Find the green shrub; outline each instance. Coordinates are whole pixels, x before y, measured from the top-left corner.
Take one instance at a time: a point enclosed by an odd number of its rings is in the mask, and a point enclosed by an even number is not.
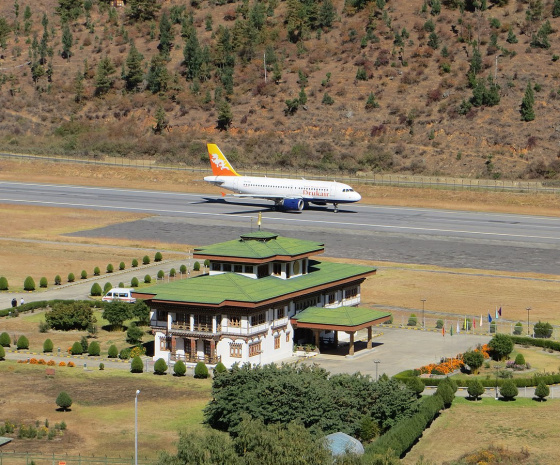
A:
[[[40,288],[47,288],[48,286],[48,281],[46,277],[41,277],[40,280]]]
[[[483,394],[485,390],[480,380],[477,379],[467,380],[467,391],[470,397],[476,400]]]
[[[436,329],[442,329],[444,325],[444,321],[442,319],[438,319],[436,323]]]
[[[134,373],[143,373],[143,364],[142,360],[139,356],[135,356],[132,360],[131,365],[131,372]]]
[[[75,277],[73,273],[69,273],[67,279],[68,282],[71,283],[75,281]]]
[[[217,363],[214,369],[214,373],[223,373],[228,371],[224,364],[221,361]]]
[[[119,353],[119,358],[123,360],[127,360],[130,358],[131,348],[123,348]]]
[[[546,322],[542,322],[540,321],[534,325],[534,336],[537,338],[550,338],[552,335],[553,329],[550,323]]]
[[[537,400],[542,401],[550,394],[550,390],[548,386],[543,382],[539,382],[539,383],[535,389],[535,396],[539,399]]]
[[[74,342],[74,343],[71,348],[71,354],[74,355],[82,355],[83,352],[83,348],[81,343],[79,342]]]
[[[2,332],[0,335],[0,346],[6,347],[10,347],[11,341],[9,334],[6,332]]]
[[[180,273],[185,274],[187,270],[187,269],[186,265],[182,264],[181,266],[180,264]]]
[[[517,322],[514,327],[513,334],[516,335],[521,335],[522,333],[523,326],[521,322]]]
[[[414,313],[412,314],[411,314],[408,320],[407,326],[416,326],[417,324],[417,317]]]
[[[70,408],[72,404],[72,400],[68,394],[66,392],[62,391],[62,393],[61,391],[56,399],[56,403],[58,407],[64,411],[65,411]]]
[[[184,376],[186,373],[186,366],[184,362],[180,360],[178,360],[174,365],[173,369],[176,376]]]
[[[82,270],[81,273],[81,279],[87,279],[88,275],[86,270]]]
[[[445,407],[448,408],[450,407],[454,399],[455,395],[452,389],[449,384],[444,383],[440,383],[437,388],[435,395],[437,395],[441,397],[443,401]]]
[[[0,361],[3,361],[5,358],[5,351],[4,347],[0,345]]]
[[[150,264],[150,260],[149,256],[145,255],[142,260],[143,265],[147,265]]]
[[[412,377],[407,380],[406,384],[409,389],[414,392],[419,398],[426,387],[419,377]]]
[[[379,435],[380,431],[379,425],[377,424],[369,414],[365,414],[360,422],[359,433],[359,437],[361,441],[366,442],[370,442],[371,440]]]
[[[119,264],[119,270],[125,270],[125,266],[126,267],[124,262],[121,261]]]
[[[155,362],[154,367],[154,374],[160,375],[164,375],[166,372],[168,368],[168,366],[163,358],[160,358]]]
[[[48,323],[44,321],[40,321],[38,327],[40,333],[47,333],[50,328],[49,324]]]
[[[171,277],[175,277],[176,275],[176,270],[173,268],[172,267],[169,273],[170,278]]]
[[[209,259],[205,259],[204,262],[204,266],[207,268],[209,268],[210,264],[210,260]]]
[[[35,289],[35,283],[32,277],[30,276],[29,276],[25,278],[24,285],[24,290],[27,291],[34,291]]]
[[[56,275],[54,279],[54,284],[57,285],[61,285],[61,279],[60,275]]]
[[[200,361],[195,367],[194,374],[194,378],[204,379],[208,378],[209,373],[207,367],[204,362]]]
[[[44,341],[43,348],[43,352],[47,353],[48,352],[52,352],[53,350],[53,343],[51,339],[47,339]]]
[[[526,362],[524,357],[523,354],[519,353],[516,356],[515,360],[515,364],[518,365],[526,365]]]
[[[193,270],[196,271],[200,271],[200,263],[197,261],[195,261],[193,266]]]
[[[89,343],[88,352],[88,354],[91,356],[99,356],[101,351],[99,343],[97,341],[93,341],[90,345]]]
[[[151,276],[148,274],[146,274],[144,278],[144,283],[151,283]]]
[[[113,273],[114,269],[113,265],[110,263],[109,263],[106,268],[107,273]]]
[[[324,105],[332,105],[334,104],[334,100],[326,91],[323,96],[322,101],[321,103]]]
[[[493,357],[497,360],[502,360],[508,356],[513,350],[513,346],[514,346],[512,338],[510,336],[503,334],[496,334],[489,342],[488,344],[492,352]]]
[[[509,379],[504,381],[499,390],[501,395],[505,400],[509,401],[514,399],[518,394],[518,389],[516,385],[513,380]]]
[[[89,344],[88,340],[86,336],[82,336],[80,343],[82,347],[82,353],[88,353]]]
[[[117,358],[118,354],[118,350],[116,344],[115,346],[114,344],[110,346],[108,350],[108,357],[111,358]]]
[[[125,287],[123,282],[119,282],[118,286],[119,288],[123,288]]]
[[[163,259],[161,252],[157,251],[159,252],[156,252],[154,260],[155,262],[159,262],[162,261],[162,257]]]
[[[137,259],[133,259],[132,262],[132,267],[137,267],[138,265],[138,261]]]
[[[8,280],[3,276],[1,276],[0,279],[0,291],[5,291],[9,289]]]
[[[104,369],[104,363],[101,362],[99,365],[99,370],[103,371]]]
[[[98,284],[100,283],[95,282],[92,286],[90,291],[90,295],[93,296],[101,296],[102,294],[102,290],[100,285]]]
[[[103,294],[105,294],[111,290],[113,286],[112,285],[110,282],[106,282],[103,289]]]
[[[133,277],[131,280],[131,287],[135,288],[139,286],[139,282],[137,277]]]
[[[27,338],[23,335],[19,337],[17,341],[16,346],[18,350],[27,349],[29,349],[29,342]]]
[[[94,269],[94,276],[99,276],[100,274],[100,268],[96,266]]]
[[[163,270],[159,270],[157,274],[157,278],[159,279],[163,279],[165,275],[164,271]]]

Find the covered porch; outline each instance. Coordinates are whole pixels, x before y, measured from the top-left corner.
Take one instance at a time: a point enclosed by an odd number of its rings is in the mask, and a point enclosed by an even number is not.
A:
[[[383,323],[391,318],[391,314],[386,312],[359,307],[339,307],[335,308],[315,307],[309,307],[291,318],[291,323],[294,329],[307,329],[312,331],[315,346],[319,349],[321,341],[321,333],[325,331],[334,331],[334,346],[338,347],[338,333],[342,331],[348,334],[350,339],[348,355],[353,356],[355,352],[355,336],[356,332],[363,329],[367,329],[367,338],[366,349],[372,349],[373,331],[373,327]]]

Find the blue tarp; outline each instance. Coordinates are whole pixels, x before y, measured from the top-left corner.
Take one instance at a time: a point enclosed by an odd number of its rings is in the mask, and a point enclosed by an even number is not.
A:
[[[360,455],[364,454],[364,448],[360,441],[346,434],[341,432],[337,432],[326,436],[327,446],[331,452],[332,455],[335,456],[342,455],[346,453],[351,453]]]

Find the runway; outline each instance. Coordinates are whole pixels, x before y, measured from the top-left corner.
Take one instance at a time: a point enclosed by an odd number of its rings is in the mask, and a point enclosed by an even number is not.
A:
[[[263,229],[294,237],[319,241],[325,244],[327,256],[357,258],[371,260],[434,265],[456,268],[471,268],[560,274],[560,218],[520,215],[367,205],[362,203],[340,206],[339,213],[334,214],[331,207],[315,207],[300,213],[288,213],[271,210],[271,202],[255,200],[225,200],[220,197],[199,194],[150,191],[139,189],[120,189],[26,183],[0,182],[0,203],[22,204],[103,210],[114,212],[143,212],[154,216],[147,219],[71,234],[82,237],[105,237],[139,239],[154,239],[165,242],[204,245],[236,238],[244,232],[256,229],[258,212],[262,211]]]

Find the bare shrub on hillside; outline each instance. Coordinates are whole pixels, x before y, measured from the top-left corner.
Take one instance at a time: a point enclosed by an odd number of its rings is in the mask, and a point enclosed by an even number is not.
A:
[[[535,148],[536,147],[538,142],[538,138],[535,136],[529,136],[527,142],[527,149],[531,150]]]
[[[428,91],[427,96],[427,102],[426,100],[427,105],[440,101],[442,98],[442,92],[440,88],[438,87],[439,88],[432,89]]]
[[[376,125],[372,126],[370,133],[371,137],[378,137],[384,135],[387,131],[387,127],[383,124],[378,124],[380,125]]]

